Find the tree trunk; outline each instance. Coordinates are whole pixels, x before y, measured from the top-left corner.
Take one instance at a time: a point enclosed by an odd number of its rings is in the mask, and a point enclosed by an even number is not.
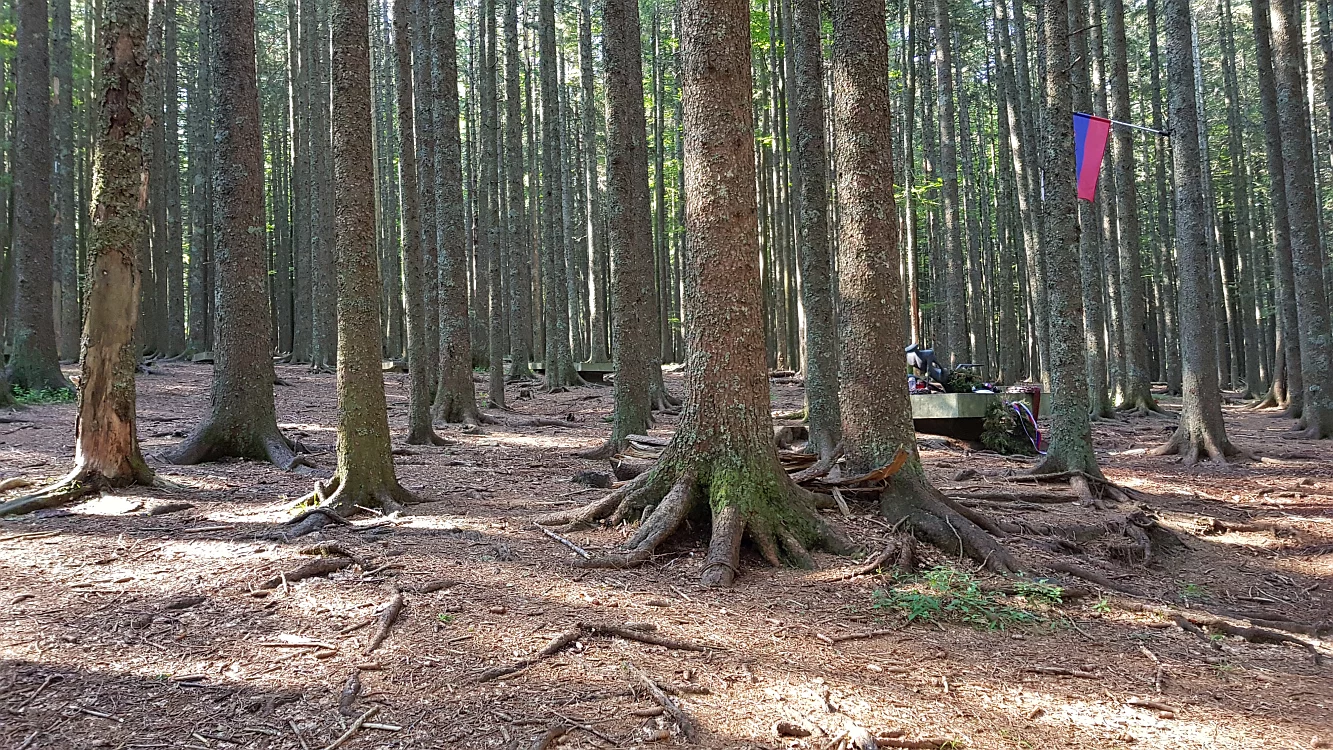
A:
[[[607,0],[604,7],[603,38],[606,73],[607,131],[607,205],[608,237],[613,271],[610,300],[615,377],[612,433],[606,444],[585,455],[605,458],[623,449],[629,435],[642,434],[652,424],[651,409],[652,374],[658,360],[651,316],[642,313],[656,307],[652,222],[649,189],[642,65],[640,54],[640,15],[636,0]]]
[[[75,165],[72,97],[73,85],[71,11],[69,0],[53,0],[51,8],[51,64],[53,179],[54,194],[52,203],[54,255],[56,267],[56,284],[59,315],[57,348],[60,360],[78,360],[81,325],[78,277],[79,271],[75,233]]]
[[[211,69],[213,64],[212,23],[210,19],[210,4],[201,2],[199,6],[196,57],[197,69],[189,100],[190,142],[190,220],[191,224],[190,259],[188,271],[189,303],[189,350],[197,353],[212,349],[212,304],[214,289],[214,274],[211,266],[213,253],[212,242],[211,166],[213,147],[211,87]]]
[[[373,171],[368,6],[366,0],[334,0],[331,20],[333,105],[339,115],[333,120],[333,165],[334,169],[338,350],[337,379],[338,403],[337,470],[326,488],[318,485],[313,496],[333,511],[350,515],[360,507],[375,507],[394,512],[415,499],[397,483],[393,464],[382,375],[379,304],[381,284],[374,241]]]
[[[580,0],[579,44],[580,48],[580,77],[583,98],[582,125],[587,193],[587,230],[592,261],[589,326],[591,339],[590,362],[604,362],[609,360],[607,313],[607,294],[605,282],[608,260],[603,231],[602,203],[598,177],[597,118],[591,17],[592,9],[590,0]]]
[[[36,493],[0,504],[0,517],[50,507],[104,488],[153,483],[153,473],[143,459],[138,444],[135,419],[135,374],[139,359],[134,330],[138,319],[138,237],[142,229],[141,190],[145,165],[141,139],[147,5],[140,0],[108,0],[106,25],[100,29],[101,46],[97,54],[100,85],[94,144],[96,151],[95,206],[91,219],[86,327],[83,333],[81,371],[74,470],[55,484]]]
[[[1134,148],[1135,134],[1128,128],[1120,126],[1113,129],[1112,147],[1116,178],[1115,182],[1119,241],[1120,294],[1124,340],[1123,400],[1117,406],[1141,412],[1160,411],[1152,395],[1147,349],[1148,335],[1141,263],[1139,211]],[[1107,0],[1106,20],[1109,26],[1110,84],[1110,117],[1123,122],[1132,121],[1124,0]]]
[[[217,287],[217,319],[211,414],[181,443],[163,455],[172,464],[194,464],[230,456],[269,460],[287,471],[304,462],[278,430],[274,402],[274,371],[271,353],[272,326],[266,284],[268,267],[263,232],[255,229],[265,226],[264,177],[255,50],[255,6],[253,0],[207,0],[217,37],[216,73],[219,89],[228,93],[217,98],[215,105],[217,124],[214,183]]]
[[[1048,177],[1044,185],[1042,251],[1047,268],[1049,313],[1050,375],[1053,392],[1048,455],[1033,473],[1079,471],[1096,476],[1101,476],[1092,448],[1086,375],[1087,366],[1081,290],[1059,280],[1078,278],[1081,272],[1079,256],[1080,234],[1076,213],[1074,142],[1069,135],[1073,114],[1070,80],[1072,60],[1070,54],[1068,0],[1044,0],[1044,31],[1046,71],[1044,78],[1044,168]]]
[[[522,63],[519,52],[518,27],[518,0],[505,0],[504,14],[505,40],[505,149],[507,188],[507,251],[505,262],[508,274],[509,334],[510,370],[508,376],[509,380],[525,380],[533,377],[530,367],[531,353],[531,282],[525,271],[530,273],[529,250],[529,220],[526,211],[526,200],[523,140],[524,134],[522,93],[520,87],[520,70]]]
[[[1192,55],[1190,6],[1188,0],[1166,0],[1163,14],[1169,85],[1169,120],[1172,130],[1173,180],[1176,222],[1176,244],[1179,266],[1180,333],[1183,364],[1183,407],[1180,425],[1171,439],[1154,451],[1159,455],[1180,453],[1189,465],[1204,457],[1220,461],[1238,453],[1227,438],[1223,422],[1214,342],[1212,286],[1208,277],[1210,262],[1205,227],[1206,206],[1202,190],[1203,179],[1200,167],[1199,115],[1195,97],[1195,74]]]
[[[741,541],[748,534],[768,563],[780,565],[779,547],[797,564],[811,565],[808,549],[818,545],[845,552],[847,543],[819,517],[809,494],[792,484],[778,462],[771,429],[764,344],[757,228],[748,5],[744,0],[685,0],[681,7],[681,40],[687,198],[688,261],[685,265],[685,307],[688,357],[686,405],[674,440],[654,468],[612,494],[581,509],[542,518],[543,523],[585,523],[600,519],[642,519],[638,530],[617,553],[591,563],[622,568],[646,562],[655,547],[678,530],[696,508],[711,514],[712,536],[701,574],[704,585],[729,586],[739,569]]]
[[[539,19],[538,30],[540,65],[542,141],[542,215],[548,239],[542,249],[544,319],[546,328],[544,363],[546,389],[556,391],[571,385],[582,385],[582,379],[575,370],[570,345],[570,328],[566,237],[563,218],[564,192],[563,186],[564,162],[561,144],[562,124],[555,38],[555,14],[553,0],[539,0]]]
[[[1155,144],[1154,172],[1156,188],[1158,245],[1161,256],[1160,280],[1164,325],[1164,368],[1168,394],[1180,394],[1182,389],[1182,372],[1177,299],[1175,288],[1175,262],[1173,258],[1167,187],[1167,139],[1158,138]],[[1156,0],[1148,0],[1146,8],[1149,32],[1149,54],[1152,68],[1151,79],[1153,128],[1160,131],[1166,127],[1163,112],[1161,76],[1161,56],[1158,52],[1158,44]]]
[[[488,404],[498,408],[506,408],[504,388],[505,383],[504,356],[508,349],[503,286],[504,234],[500,226],[503,182],[500,174],[502,157],[497,97],[498,50],[495,15],[495,0],[481,0],[485,33],[484,60],[482,75],[482,147],[481,152],[486,201],[485,209],[486,241],[485,266],[479,264],[478,273],[486,272],[487,283],[483,288],[489,297],[482,301],[488,305],[488,349],[489,371]]]
[[[17,283],[11,327],[12,347],[7,374],[12,386],[33,391],[74,389],[60,370],[52,298],[53,282],[53,218],[51,208],[52,148],[51,150],[48,41],[48,8],[46,0],[21,0],[17,5],[15,83],[14,152],[23,156],[13,160],[13,219],[12,252]]]
[[[414,66],[409,18],[414,26],[429,23],[418,0],[413,10],[411,0],[394,0],[393,35],[397,66],[396,87],[397,127],[401,148],[398,161],[401,193],[402,246],[404,278],[406,290],[407,354],[409,381],[409,422],[406,442],[410,444],[442,444],[443,440],[434,433],[430,415],[431,401],[426,340],[435,334],[426,329],[424,282],[426,271],[423,260],[419,196],[416,169],[416,151],[413,140],[415,131]]]
[[[472,346],[468,312],[467,240],[464,222],[464,199],[462,189],[462,157],[459,124],[459,102],[456,85],[439,85],[434,101],[433,119],[436,124],[436,167],[434,172],[436,228],[439,251],[438,263],[439,313],[438,381],[434,405],[435,418],[450,423],[480,424],[482,417],[477,405],[472,375]],[[432,26],[431,59],[439,82],[455,82],[458,76],[454,6],[450,0],[427,0]]]
[[[945,308],[944,359],[954,365],[973,361],[967,335],[965,274],[960,219],[961,212],[957,155],[957,130],[954,98],[949,7],[946,0],[934,0],[936,49],[936,85],[939,107],[940,162],[939,173],[942,180],[942,195],[941,208],[944,227],[944,266],[946,273],[945,298],[939,301]]]
[[[1294,277],[1294,287],[1300,348],[1300,369],[1304,388],[1302,421],[1310,438],[1333,438],[1333,336],[1330,332],[1329,310],[1319,223],[1318,195],[1316,191],[1310,122],[1300,66],[1300,32],[1297,6],[1290,0],[1272,0],[1271,11],[1277,97],[1277,111],[1280,129]]]

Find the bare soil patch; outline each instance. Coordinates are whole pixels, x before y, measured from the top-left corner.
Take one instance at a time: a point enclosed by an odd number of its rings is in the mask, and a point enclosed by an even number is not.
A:
[[[733,590],[698,588],[705,538],[664,547],[645,568],[627,571],[578,569],[575,552],[533,527],[532,517],[585,502],[606,491],[570,481],[578,471],[611,472],[606,463],[572,457],[605,439],[612,391],[596,386],[548,396],[535,387],[511,385],[507,402],[524,415],[575,420],[577,427],[489,427],[473,434],[442,427],[450,447],[405,446],[405,375],[386,374],[400,480],[427,500],[400,519],[366,517],[288,542],[271,538],[318,476],[332,471],[334,441],[334,376],[279,366],[278,417],[284,430],[315,450],[313,474],[284,473],[269,465],[242,461],[189,467],[166,466],[150,456],[185,437],[208,403],[208,367],[161,363],[139,379],[140,434],[155,470],[187,491],[132,490],[0,525],[0,746],[11,748],[329,748],[420,748],[638,747],[823,748],[860,729],[891,747],[948,739],[972,748],[1307,748],[1333,741],[1333,643],[1321,627],[1333,619],[1333,444],[1286,440],[1290,423],[1273,412],[1226,406],[1232,441],[1259,454],[1259,462],[1184,468],[1177,460],[1144,455],[1171,433],[1167,420],[1141,419],[1095,425],[1097,451],[1109,478],[1149,496],[1098,510],[1073,502],[1041,502],[1024,494],[1071,491],[1006,483],[1003,471],[1029,469],[1034,461],[987,454],[942,438],[920,435],[926,466],[936,484],[996,518],[1033,524],[1087,523],[1148,512],[1189,546],[1140,562],[1094,540],[1068,558],[1142,597],[1101,590],[1057,605],[1027,597],[1002,597],[998,606],[1031,614],[1031,621],[977,628],[941,614],[908,622],[897,608],[875,608],[876,593],[902,582],[877,574],[843,578],[860,561],[817,554],[818,571],[774,569],[750,555]],[[0,426],[0,478],[57,479],[72,463],[74,406],[32,406]],[[1205,622],[1229,615],[1311,627],[1293,635],[1316,648],[1186,631],[1169,613]],[[852,500],[849,517],[825,511],[871,554],[891,536],[871,505]],[[573,532],[568,539],[594,555],[621,542],[629,528]],[[972,564],[925,552],[924,569],[946,566],[984,587],[999,583]],[[1025,558],[1051,559],[1040,536],[1023,534],[1008,541]],[[800,408],[798,386],[774,384],[775,410]],[[481,682],[488,670],[516,665],[516,671]],[[671,712],[688,716],[688,739]]]

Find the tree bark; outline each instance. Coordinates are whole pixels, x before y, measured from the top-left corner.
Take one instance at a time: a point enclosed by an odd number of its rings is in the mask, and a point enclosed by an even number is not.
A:
[[[944,266],[946,271],[945,298],[939,301],[945,307],[945,329],[942,345],[945,360],[955,365],[972,361],[967,331],[965,273],[960,220],[961,214],[957,157],[957,129],[954,97],[949,7],[946,0],[934,0],[936,49],[936,85],[939,107],[940,160],[939,173],[942,180],[942,194],[941,209],[944,228]]]
[[[522,64],[519,52],[518,27],[518,0],[505,0],[504,16],[505,38],[505,149],[507,189],[507,251],[505,261],[508,274],[509,333],[510,369],[508,376],[509,380],[525,380],[533,377],[530,365],[532,351],[531,344],[532,314],[530,272],[530,223],[526,208],[525,172],[523,143],[524,127],[522,116],[523,103],[520,85],[520,71]]]
[[[1333,336],[1330,332],[1329,310],[1319,223],[1318,195],[1316,191],[1311,130],[1305,91],[1302,82],[1298,7],[1290,0],[1273,0],[1270,8],[1276,77],[1277,111],[1280,128],[1294,278],[1294,287],[1300,348],[1300,368],[1304,391],[1302,422],[1311,438],[1333,438]]]
[[[229,456],[266,459],[288,471],[305,462],[295,454],[294,447],[278,430],[274,402],[274,371],[271,353],[272,327],[266,283],[268,266],[264,243],[264,177],[255,49],[255,6],[253,0],[207,0],[217,35],[216,78],[220,90],[228,93],[215,101],[217,125],[213,200],[215,205],[217,314],[211,413],[182,443],[164,453],[165,459],[174,464],[194,464]]]
[[[8,379],[12,385],[33,391],[74,389],[60,370],[52,299],[54,259],[51,201],[52,155],[50,125],[50,70],[48,52],[48,8],[46,0],[22,0],[17,3],[14,138],[15,155],[13,173],[13,269],[17,281],[11,325],[12,347],[8,365]]]
[[[1166,0],[1163,13],[1169,86],[1169,121],[1171,125],[1176,228],[1175,240],[1179,262],[1180,333],[1183,364],[1183,406],[1180,424],[1172,438],[1154,452],[1160,455],[1179,453],[1189,465],[1204,457],[1219,461],[1238,453],[1227,438],[1223,422],[1214,341],[1212,286],[1209,277],[1208,243],[1205,234],[1205,211],[1200,164],[1199,116],[1195,96],[1195,74],[1192,55],[1190,6],[1188,0]]]
[[[152,483],[154,478],[139,449],[135,419],[135,374],[139,359],[134,330],[138,320],[138,239],[142,230],[144,159],[141,140],[147,6],[140,0],[108,0],[105,25],[100,29],[97,56],[100,85],[94,144],[97,154],[89,250],[90,267],[86,325],[83,333],[81,371],[74,469],[57,483],[38,492],[0,504],[0,516],[24,513],[59,504],[105,488]]]
[[[78,255],[75,240],[75,164],[73,118],[73,79],[71,13],[69,0],[53,0],[51,7],[51,34],[50,43],[51,69],[53,170],[52,175],[54,191],[52,206],[57,295],[59,309],[57,350],[61,360],[78,359],[81,329]]]

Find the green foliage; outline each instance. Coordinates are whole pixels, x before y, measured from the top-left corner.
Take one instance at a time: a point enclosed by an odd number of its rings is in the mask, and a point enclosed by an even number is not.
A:
[[[446,613],[439,613],[437,616],[438,621],[444,624],[452,624],[455,618],[452,614]]]
[[[997,401],[988,407],[983,420],[982,434],[980,440],[985,447],[1003,455],[1033,455],[1036,451],[1014,409],[1003,401]]]
[[[48,404],[71,403],[76,400],[76,394],[70,389],[55,389],[47,388],[35,391],[16,385],[13,389],[13,394],[17,402],[24,405],[39,405]]]
[[[1189,582],[1181,582],[1179,585],[1180,595],[1181,599],[1188,603],[1190,600],[1201,601],[1210,598],[1210,593],[1206,587],[1200,584]]]
[[[972,393],[974,388],[982,383],[981,376],[973,369],[959,369],[948,373],[946,377],[946,382],[942,384],[946,392],[953,393]]]
[[[908,622],[942,621],[959,622],[983,630],[1002,630],[1013,626],[1034,624],[1045,620],[1044,610],[1061,602],[1062,589],[1054,585],[1020,580],[1012,597],[1000,592],[984,590],[972,573],[947,566],[937,566],[888,590],[875,590],[872,600],[872,608],[893,611],[905,617]]]

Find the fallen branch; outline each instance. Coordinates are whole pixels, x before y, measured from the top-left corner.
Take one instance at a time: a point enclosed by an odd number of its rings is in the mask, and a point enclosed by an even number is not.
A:
[[[651,633],[656,627],[647,624],[639,626],[598,623],[580,623],[575,627],[563,632],[551,640],[535,655],[509,665],[490,668],[479,674],[475,680],[479,683],[487,682],[520,672],[557,653],[582,638],[601,637],[617,637],[642,643],[678,650],[701,652],[721,649],[669,638]]]
[[[581,547],[572,541],[538,524],[533,523],[535,527],[540,530],[547,536],[567,547],[585,559],[590,559],[589,553]]]
[[[1038,666],[1027,668],[1023,671],[1046,675],[1071,676],[1086,679],[1099,679],[1099,676],[1094,673],[1078,669],[1071,668]]]
[[[1068,562],[1055,561],[1047,564],[1047,567],[1054,571],[1074,576],[1088,581],[1104,588],[1138,597],[1144,597],[1143,593],[1133,587],[1116,583],[1099,574]]]
[[[379,706],[374,706],[357,718],[339,738],[324,748],[324,750],[335,750],[349,740],[362,726],[367,720],[376,714],[379,710]]]
[[[404,607],[405,603],[402,591],[395,591],[394,595],[379,616],[379,620],[377,630],[363,653],[369,654],[378,648],[388,636],[390,630],[399,617]]]
[[[351,673],[342,690],[339,699],[339,713],[345,716],[350,716],[353,714],[352,707],[362,690],[362,685],[359,678],[359,671],[354,669]]]
[[[568,732],[568,728],[564,726],[554,726],[549,729],[541,736],[536,739],[532,745],[532,750],[546,750],[552,746],[557,740]]]
[[[259,589],[276,589],[284,583],[292,583],[314,577],[324,576],[350,566],[353,560],[343,557],[328,557],[314,560],[303,565],[291,572],[273,578],[260,585]]]
[[[1205,627],[1213,631],[1227,635],[1240,637],[1250,643],[1278,645],[1289,643],[1300,646],[1310,652],[1315,665],[1322,665],[1322,656],[1314,645],[1304,640],[1283,633],[1256,627],[1247,627],[1237,626],[1218,619],[1205,619],[1187,618],[1193,625]]]
[[[678,726],[682,737],[688,741],[693,741],[695,730],[692,722],[686,713],[645,673],[626,660],[622,665],[664,710]]]
[[[696,652],[705,652],[718,649],[696,644],[655,635],[645,629],[595,623],[581,623],[580,626],[588,636],[603,636],[618,637],[651,645],[657,645],[672,649]]]
[[[910,748],[920,750],[939,750],[943,748],[961,747],[961,743],[957,739],[947,738],[935,738],[913,739],[882,737],[876,739],[876,743],[879,747],[896,748]]]

